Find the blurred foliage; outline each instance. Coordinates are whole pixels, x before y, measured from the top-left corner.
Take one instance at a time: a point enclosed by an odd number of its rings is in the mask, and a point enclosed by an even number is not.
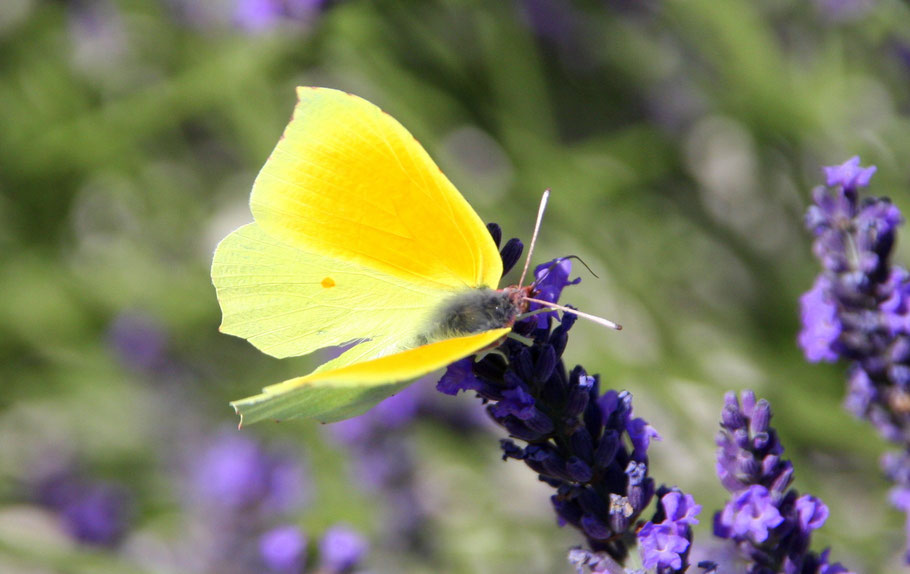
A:
[[[226,402],[311,368],[316,359],[272,360],[242,341],[218,334],[219,311],[208,274],[212,249],[227,232],[250,219],[246,204],[251,183],[292,112],[295,85],[326,85],[357,93],[383,107],[412,131],[484,218],[527,240],[541,190],[554,189],[535,259],[577,253],[600,277],[588,275],[563,300],[624,323],[620,335],[579,324],[566,357],[602,374],[607,387],[633,390],[638,410],[665,438],[652,447],[654,478],[690,491],[705,507],[695,543],[709,541],[711,514],[724,500],[713,473],[713,439],[724,390],[750,387],[773,403],[776,425],[797,469],[797,488],[825,499],[833,514],[819,536],[837,559],[858,571],[897,570],[903,541],[900,515],[885,505],[886,487],[875,462],[886,445],[841,409],[843,369],[806,364],[795,344],[798,298],[817,271],[801,221],[811,188],[821,182],[820,168],[856,155],[879,167],[872,193],[890,196],[907,213],[910,142],[910,9],[898,0],[694,0],[336,1],[301,15],[285,11],[262,23],[243,19],[240,0],[4,1],[0,6],[0,483],[0,570],[66,572],[204,572],[205,565],[181,563],[173,546],[198,526],[187,517],[184,472],[195,447],[235,421]],[[242,432],[289,447],[307,462],[313,494],[292,520],[314,536],[339,521],[368,533],[374,545],[366,562],[376,572],[567,572],[565,549],[579,541],[555,527],[545,489],[521,465],[500,463],[495,435],[483,426],[469,433],[429,415],[400,434],[416,452],[415,488],[428,512],[431,543],[419,553],[404,553],[385,543],[381,506],[351,475],[351,455],[313,424],[260,425]],[[28,496],[37,469],[54,457],[77,460],[87,473],[125,486],[133,500],[129,534],[114,551],[74,546]],[[122,317],[140,317],[160,338],[153,362],[138,361],[111,327]],[[477,412],[476,400],[445,406]]]

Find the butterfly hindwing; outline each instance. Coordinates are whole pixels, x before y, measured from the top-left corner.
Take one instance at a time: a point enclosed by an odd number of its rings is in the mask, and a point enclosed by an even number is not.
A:
[[[502,328],[466,336],[448,339],[368,361],[355,363],[335,368],[320,369],[309,375],[288,380],[265,388],[261,394],[230,403],[241,416],[241,425],[268,419],[314,418],[322,422],[330,422],[345,419],[362,413],[380,401],[396,393],[406,386],[410,380],[436,370],[493,344],[509,332],[511,328]],[[344,365],[344,354],[337,364]],[[325,368],[334,366],[326,363]]]

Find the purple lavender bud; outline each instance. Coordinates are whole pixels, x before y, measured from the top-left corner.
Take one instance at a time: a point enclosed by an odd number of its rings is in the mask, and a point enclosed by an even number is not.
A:
[[[824,275],[820,275],[811,289],[800,298],[801,312],[803,327],[798,336],[798,342],[810,362],[834,362],[839,358],[840,354],[837,348],[837,343],[842,331],[842,326],[839,316],[838,309],[831,295],[832,287],[830,279]]]
[[[614,532],[623,532],[627,530],[631,522],[631,517],[636,514],[636,509],[629,498],[630,497],[622,496],[611,492],[610,497],[608,520],[610,529]]]
[[[769,489],[772,493],[782,493],[791,485],[793,478],[793,469],[791,461],[784,461],[784,462],[776,464],[773,472],[765,472],[765,476],[773,476],[775,477],[770,486]]]
[[[756,437],[762,434],[763,442],[767,443],[768,437],[769,422],[771,417],[770,403],[762,398],[754,407],[750,416],[750,432]]]
[[[555,370],[557,362],[557,358],[554,350],[551,346],[547,345],[543,349],[534,366],[534,380],[544,382],[549,381]]]
[[[800,528],[807,533],[823,526],[828,517],[829,513],[827,506],[821,500],[809,495],[804,495],[796,500],[795,505],[798,517]]]
[[[530,430],[538,432],[541,436],[550,434],[555,428],[554,424],[551,418],[535,407],[534,407],[529,418],[525,422]]]
[[[510,271],[520,259],[523,251],[523,244],[518,238],[511,238],[502,249],[500,253],[503,263],[503,276]]]
[[[361,561],[368,548],[366,539],[355,531],[343,526],[335,526],[328,529],[324,534],[320,544],[320,561],[322,571],[331,574],[348,572]]]
[[[724,408],[722,409],[721,416],[722,425],[732,432],[732,431],[744,428],[746,419],[740,411],[739,406],[734,393],[727,393],[725,400],[732,398],[733,404],[725,404]]]
[[[636,515],[643,511],[650,501],[654,491],[654,482],[652,478],[647,478],[637,485],[630,485],[627,490],[627,498],[633,509]]]
[[[612,464],[621,445],[621,439],[617,432],[613,430],[607,430],[600,439],[594,454],[594,467],[598,469],[603,469]]]
[[[307,541],[301,530],[292,524],[272,529],[261,536],[259,540],[259,553],[263,563],[272,572],[283,574],[295,574],[303,571],[306,554]]]
[[[650,444],[651,439],[662,440],[659,434],[654,428],[641,418],[637,418],[630,421],[626,427],[634,448],[633,457],[639,460],[643,460],[646,456],[646,452]]]
[[[531,443],[535,442],[543,438],[546,434],[532,429],[524,422],[512,417],[498,418],[494,416],[494,420],[505,428],[512,437]]]
[[[525,457],[525,451],[511,440],[509,439],[500,439],[500,445],[503,452],[503,459],[512,458],[519,460],[523,460]]]
[[[568,330],[574,322],[573,315],[563,315],[562,323],[552,331],[547,343],[552,347],[556,356],[559,357],[563,354],[568,341]],[[580,367],[576,367],[572,372],[573,378],[577,370],[583,372]]]
[[[491,236],[498,249],[501,245],[502,237],[502,230],[500,225],[491,222],[486,225],[487,229]],[[504,275],[508,272],[504,270],[503,274]],[[503,265],[505,266],[505,261],[503,261]]]
[[[607,503],[592,487],[581,487],[576,490],[578,502],[585,513],[594,516],[605,516],[609,513]]]
[[[865,168],[860,167],[860,160],[859,156],[854,156],[841,165],[822,168],[827,179],[826,184],[831,187],[840,186],[846,189],[855,189],[868,186],[872,176],[877,170],[876,166],[872,166]]]
[[[574,418],[583,413],[588,404],[590,396],[590,390],[594,383],[594,378],[584,375],[579,377],[577,384],[570,389],[565,410],[566,416]]]
[[[578,427],[570,437],[570,442],[571,450],[582,460],[590,464],[594,461],[594,449],[593,440],[589,432],[583,427]]]
[[[580,506],[574,501],[565,499],[558,495],[551,495],[551,502],[560,520],[567,524],[571,524],[576,526],[580,526],[583,513]]]
[[[612,532],[609,526],[597,517],[587,513],[582,516],[580,523],[582,528],[586,535],[593,539],[598,540],[608,539],[611,536]]]
[[[581,459],[575,456],[572,456],[566,460],[566,470],[572,481],[583,483],[589,482],[593,476],[593,472],[590,466]]]
[[[491,413],[496,417],[505,417],[508,415],[512,415],[524,421],[527,421],[535,416],[534,397],[523,388],[519,386],[515,388],[507,390],[502,393],[503,399],[497,403],[490,406]]]
[[[535,380],[535,375],[534,362],[529,348],[523,347],[511,358],[510,365],[514,379],[517,382],[528,384]]]
[[[628,478],[628,482],[630,486],[636,486],[641,484],[647,475],[647,466],[645,463],[630,461],[624,472]]]
[[[551,451],[547,446],[535,444],[530,444],[524,449],[523,458],[528,466],[541,475],[547,473],[545,462],[551,455]]]

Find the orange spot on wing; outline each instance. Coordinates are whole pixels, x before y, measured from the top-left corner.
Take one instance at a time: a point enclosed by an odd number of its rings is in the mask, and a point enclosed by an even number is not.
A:
[[[322,287],[326,288],[330,288],[335,286],[336,284],[334,280],[330,277],[325,277],[321,282]]]

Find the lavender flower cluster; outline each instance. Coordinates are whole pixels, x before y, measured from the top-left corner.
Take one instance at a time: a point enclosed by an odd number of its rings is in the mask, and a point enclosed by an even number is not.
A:
[[[859,157],[853,157],[842,165],[825,168],[827,187],[817,187],[813,193],[814,203],[806,215],[806,226],[815,236],[813,249],[823,268],[812,288],[801,297],[802,329],[798,341],[810,362],[845,360],[849,362],[846,408],[856,416],[872,423],[885,439],[899,446],[901,450],[887,455],[882,460],[883,470],[895,485],[890,503],[907,514],[910,526],[910,275],[905,268],[890,263],[897,229],[903,222],[900,212],[887,198],[870,197],[860,200],[858,191],[868,185],[877,167],[861,167]]]
[[[714,516],[714,533],[718,538],[733,540],[745,561],[747,574],[771,574],[779,572],[798,574],[842,574],[849,571],[838,563],[828,564],[828,550],[818,554],[809,550],[812,531],[822,527],[828,516],[828,508],[822,501],[810,495],[800,495],[790,487],[794,477],[792,462],[782,459],[784,449],[774,429],[770,426],[771,410],[768,401],[757,399],[751,391],[743,391],[741,404],[734,393],[727,393],[722,414],[721,430],[717,437],[717,473],[722,485],[732,494],[732,499]],[[707,571],[717,571],[717,563],[699,563]]]
[[[495,352],[478,359],[470,356],[451,365],[436,387],[442,393],[454,395],[461,391],[474,391],[487,405],[487,414],[513,437],[526,443],[523,447],[510,438],[501,441],[503,457],[521,460],[557,492],[550,498],[561,525],[570,525],[583,532],[590,550],[573,553],[576,565],[623,562],[636,542],[638,520],[657,492],[663,505],[642,536],[647,561],[665,573],[685,569],[691,534],[689,527],[698,508],[690,496],[663,488],[658,491],[649,473],[647,450],[652,439],[660,437],[646,421],[632,416],[632,394],[609,390],[601,396],[599,377],[588,374],[580,365],[568,371],[561,357],[576,317],[567,313],[544,312],[517,322],[512,331],[527,340],[508,339]],[[568,280],[572,264],[566,259],[537,266],[535,273],[538,297],[555,303],[564,287],[578,282]],[[509,269],[520,256],[521,244],[513,239],[503,250],[504,266]],[[498,246],[501,236],[497,228],[491,230]]]

